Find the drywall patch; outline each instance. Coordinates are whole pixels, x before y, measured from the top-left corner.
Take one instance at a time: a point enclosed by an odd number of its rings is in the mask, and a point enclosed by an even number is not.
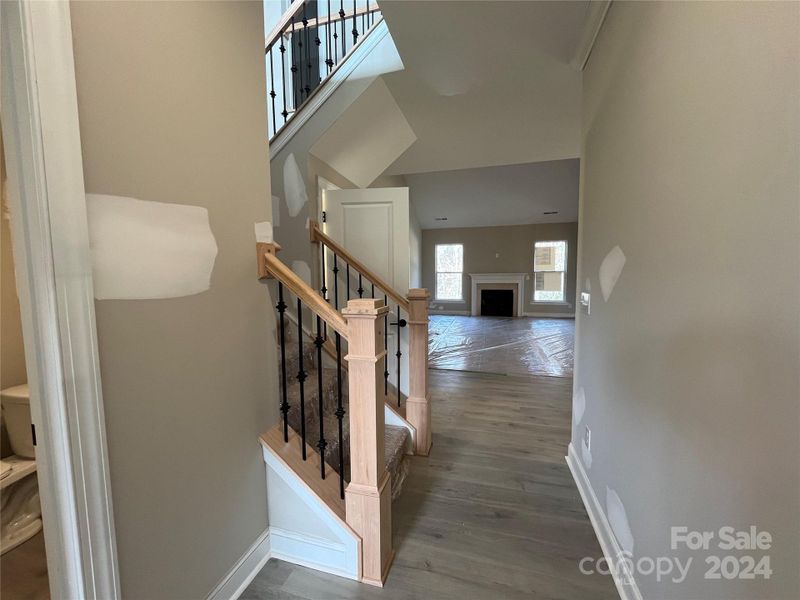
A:
[[[605,302],[607,302],[621,274],[626,261],[625,255],[619,246],[615,246],[606,256],[601,263],[599,271],[599,276],[601,291]]]
[[[581,455],[582,461],[586,469],[590,469],[592,465],[592,456],[590,448],[587,444],[586,436],[581,435]]]
[[[582,420],[585,410],[585,393],[583,387],[578,387],[573,396],[573,422],[578,425]]]
[[[141,200],[133,198],[101,194],[87,194],[87,211],[93,267],[95,299],[162,299],[193,295],[208,290],[218,248],[209,224],[208,210],[202,207]]]
[[[270,243],[274,242],[272,223],[264,221],[266,222],[259,222],[255,223],[255,232],[256,242],[261,243]]]
[[[305,182],[296,160],[293,154],[289,154],[284,164],[283,172],[284,186],[284,192],[287,209],[290,217],[296,217],[301,211],[308,201],[308,197],[306,189]]]
[[[303,280],[307,284],[310,286],[312,285],[311,278],[311,271],[309,266],[307,262],[301,261],[293,261],[291,264],[291,270]]]
[[[624,506],[617,493],[612,489],[606,486],[606,509],[607,517],[613,532],[622,549],[632,554],[634,546],[634,540]]]

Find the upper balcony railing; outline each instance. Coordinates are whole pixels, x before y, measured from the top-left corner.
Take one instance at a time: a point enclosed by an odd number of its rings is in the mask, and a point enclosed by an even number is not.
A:
[[[381,18],[376,0],[356,0],[352,2],[324,0],[295,0],[266,39],[265,48],[267,86],[268,90],[269,136],[270,141],[284,128],[321,85],[336,69]]]

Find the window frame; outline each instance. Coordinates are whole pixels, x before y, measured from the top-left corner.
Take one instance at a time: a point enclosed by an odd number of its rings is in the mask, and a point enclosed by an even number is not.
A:
[[[457,242],[449,242],[447,243],[439,243],[435,244],[434,253],[434,300],[439,303],[465,303],[464,292],[463,278],[464,270],[464,244]],[[439,271],[437,262],[438,248],[441,246],[461,246],[461,271]],[[438,277],[439,273],[457,274],[461,276],[459,290],[460,299],[445,298],[439,298]]]
[[[531,303],[539,305],[564,305],[571,306],[571,303],[567,301],[567,275],[569,266],[568,262],[569,252],[569,241],[564,239],[542,239],[534,241],[533,264],[533,269],[532,294]],[[536,264],[536,246],[541,243],[564,243],[564,271],[537,271]],[[536,300],[536,274],[540,272],[543,273],[562,273],[562,300]]]

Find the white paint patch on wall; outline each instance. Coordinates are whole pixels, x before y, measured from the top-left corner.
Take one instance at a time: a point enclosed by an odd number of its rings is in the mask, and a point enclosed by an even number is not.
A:
[[[586,442],[585,436],[582,436],[581,447],[581,455],[582,461],[586,469],[590,469],[592,465],[592,457],[590,449]]]
[[[602,262],[599,271],[599,277],[601,289],[604,300],[607,302],[621,274],[627,258],[619,246],[615,246],[606,256]]]
[[[284,164],[283,170],[284,188],[285,199],[289,217],[296,217],[308,201],[308,197],[304,178],[295,159],[294,154],[289,154]]]
[[[207,209],[195,206],[140,200],[133,198],[101,194],[87,194],[87,211],[93,266],[95,299],[161,299],[193,295],[208,290],[218,248],[210,227]]]
[[[259,222],[255,223],[255,232],[256,242],[261,243],[270,243],[274,242],[272,223],[264,221],[266,222]]]
[[[613,532],[623,550],[632,553],[634,546],[634,540],[624,506],[617,493],[612,489],[606,486],[606,509],[607,517]]]
[[[311,278],[311,270],[307,262],[301,261],[293,261],[291,264],[291,270],[303,280],[307,284],[310,286],[312,285]]]
[[[584,414],[586,405],[584,387],[578,387],[573,396],[573,421],[576,425],[580,423]]]

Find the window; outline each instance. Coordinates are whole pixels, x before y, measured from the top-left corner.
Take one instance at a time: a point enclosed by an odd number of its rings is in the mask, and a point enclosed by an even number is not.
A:
[[[463,244],[438,244],[435,248],[436,294],[436,300],[447,300],[458,301],[463,300],[462,289],[463,255]]]
[[[534,256],[534,302],[565,302],[565,282],[567,247],[567,241],[544,241],[535,243]]]

